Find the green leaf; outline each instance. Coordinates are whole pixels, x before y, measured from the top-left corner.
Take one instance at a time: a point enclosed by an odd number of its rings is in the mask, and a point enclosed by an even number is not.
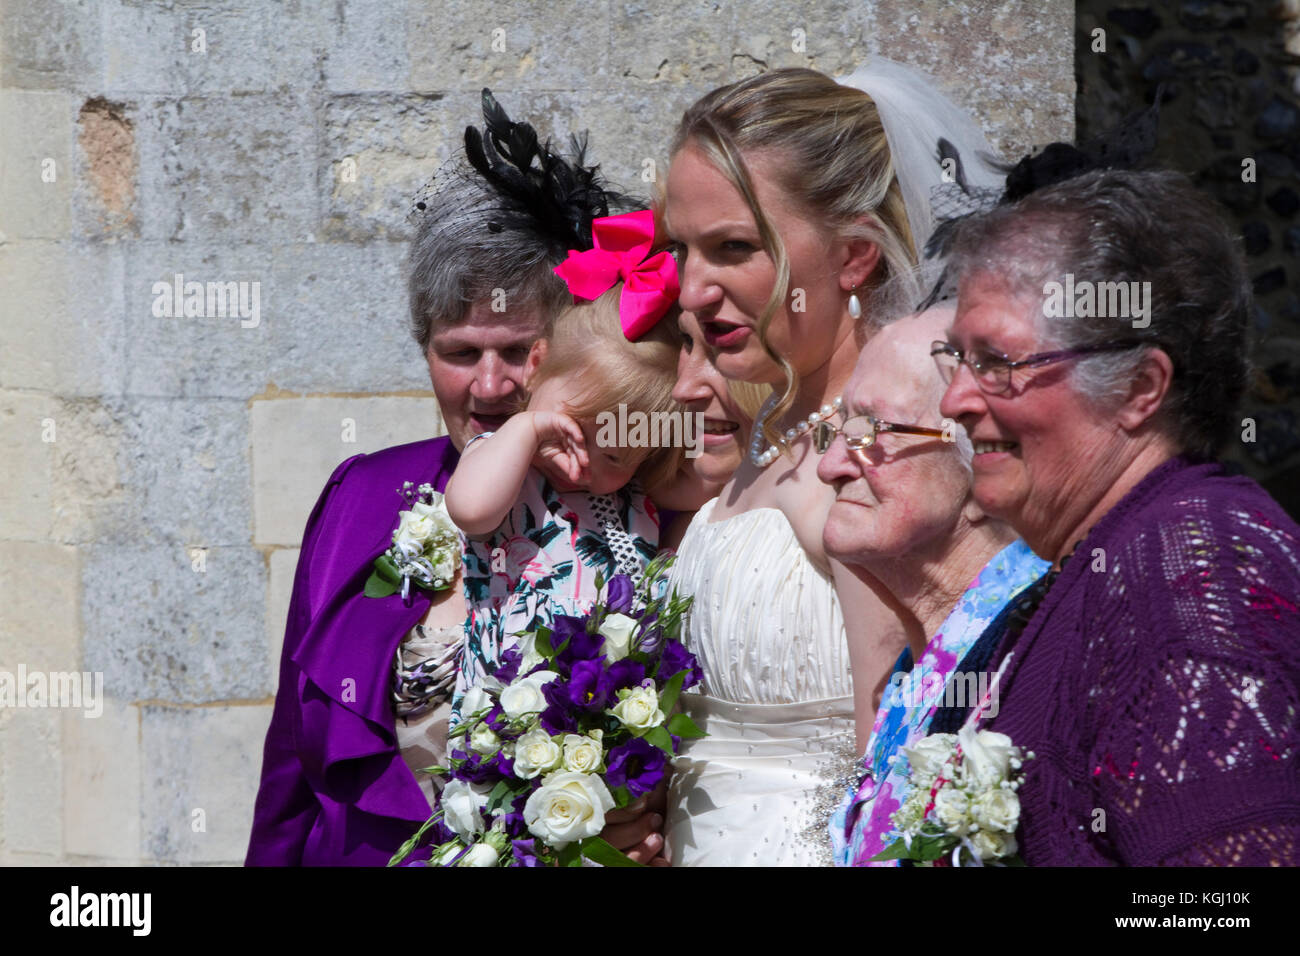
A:
[[[372,572],[365,585],[364,592],[365,596],[371,598],[381,598],[389,596],[395,593],[399,588],[382,579],[376,572]]]
[[[533,649],[548,661],[553,661],[568,642],[567,640],[557,648],[551,645],[551,627],[538,627],[537,636],[533,643]]]
[[[884,850],[870,859],[873,861],[885,861],[901,859],[911,859],[911,852],[901,839],[896,841]]]
[[[919,837],[913,840],[914,859],[926,862],[937,860],[945,856],[956,842],[955,838],[946,837]]]
[[[625,854],[597,835],[581,841],[581,852],[587,859],[606,867],[640,867],[643,865],[632,860]]]
[[[684,738],[701,738],[708,736],[694,722],[689,716],[683,713],[679,713],[672,716],[668,721],[666,726],[669,734]]]
[[[508,781],[502,780],[497,783],[490,793],[486,807],[488,813],[494,815],[499,808],[509,799],[513,797],[514,793]]]
[[[673,676],[667,683],[659,698],[659,707],[666,714],[670,713],[676,705],[687,670],[682,670]]]
[[[559,865],[566,867],[582,866],[582,853],[580,844],[576,843],[569,843],[563,849],[559,850],[557,855]]]
[[[670,757],[674,756],[672,742],[668,732],[663,726],[658,726],[650,730],[644,735],[644,739],[648,742],[657,747]]]
[[[634,802],[630,792],[626,786],[611,788],[611,794],[615,801],[615,805],[616,809],[624,809]]]
[[[384,553],[377,558],[374,565],[375,571],[380,578],[396,586],[400,586],[402,576],[396,565],[388,554]]]

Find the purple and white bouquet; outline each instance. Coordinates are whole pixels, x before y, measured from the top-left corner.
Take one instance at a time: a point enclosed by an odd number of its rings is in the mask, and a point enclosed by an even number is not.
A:
[[[462,720],[451,733],[449,766],[428,769],[447,779],[431,817],[389,862],[397,865],[429,836],[433,845],[430,866],[580,866],[583,858],[605,865],[636,865],[599,836],[609,811],[626,808],[661,783],[684,738],[704,736],[687,714],[672,713],[680,692],[701,680],[699,666],[679,640],[690,597],[667,596],[664,573],[673,559],[665,554],[650,562],[638,588],[626,574],[595,582],[601,597],[584,617],[556,616],[552,626],[522,635],[486,681],[470,690],[461,702]]]

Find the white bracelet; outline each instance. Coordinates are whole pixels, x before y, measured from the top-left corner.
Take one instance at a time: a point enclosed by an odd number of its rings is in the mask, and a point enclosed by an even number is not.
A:
[[[487,431],[473,436],[466,444],[464,448],[461,452],[463,456],[475,442],[488,437],[494,434],[494,431]]]

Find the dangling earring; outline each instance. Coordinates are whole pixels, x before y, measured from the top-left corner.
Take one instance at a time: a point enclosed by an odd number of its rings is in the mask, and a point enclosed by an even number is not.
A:
[[[848,310],[851,317],[856,320],[861,318],[862,314],[862,309],[860,301],[855,291],[850,293],[848,301]]]

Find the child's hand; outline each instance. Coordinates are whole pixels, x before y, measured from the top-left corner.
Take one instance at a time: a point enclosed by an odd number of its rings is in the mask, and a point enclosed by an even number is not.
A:
[[[534,459],[534,465],[548,475],[561,476],[576,487],[590,479],[588,454],[585,445],[585,438],[579,425],[570,417],[561,413],[549,411],[529,412],[536,433],[538,449]]]

